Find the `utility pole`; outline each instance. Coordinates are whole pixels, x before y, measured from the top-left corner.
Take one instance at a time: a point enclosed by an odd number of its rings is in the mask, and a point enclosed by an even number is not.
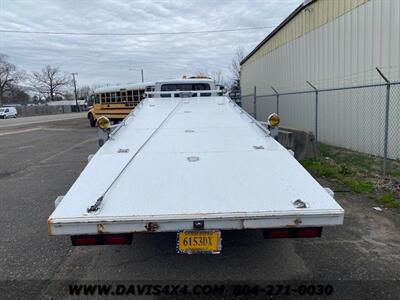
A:
[[[75,75],[79,74],[75,72],[74,72],[72,73],[71,73],[73,77],[74,90],[75,100],[76,104],[77,112],[80,112],[80,108],[78,102],[77,96],[76,83]]]
[[[144,80],[144,72],[143,68],[140,69],[141,75],[141,81],[143,84]],[[131,71],[136,71],[134,72],[138,71],[138,68],[137,67],[133,67],[128,69]]]

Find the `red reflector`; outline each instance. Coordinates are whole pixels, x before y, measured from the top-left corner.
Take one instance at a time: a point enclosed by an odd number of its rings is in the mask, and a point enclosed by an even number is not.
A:
[[[270,230],[266,230],[268,235],[268,238],[286,238],[290,237],[290,234],[289,229],[272,229]],[[264,236],[265,238],[265,234],[264,232]]]
[[[322,227],[317,227],[315,228],[299,228],[298,233],[297,232],[298,237],[306,237],[304,238],[311,237],[321,237],[322,231]]]
[[[91,245],[95,245],[97,244],[97,240],[96,237],[92,236],[85,236],[87,237],[81,236],[75,236],[71,237],[73,247],[74,246],[80,246]]]
[[[130,236],[114,236],[110,235],[104,237],[104,244],[108,245],[123,244],[130,244],[131,242]]]
[[[71,236],[71,241],[73,246],[79,246],[100,245],[106,245],[127,244],[131,244],[132,238],[132,234],[103,234],[99,235],[79,235]]]
[[[302,238],[321,237],[322,231],[322,227],[306,227],[304,228],[284,228],[264,229],[263,232],[264,238],[268,239],[269,238]]]

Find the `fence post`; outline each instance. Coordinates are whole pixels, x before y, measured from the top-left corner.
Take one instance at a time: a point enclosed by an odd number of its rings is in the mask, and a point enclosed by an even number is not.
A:
[[[279,116],[279,94],[277,90],[272,86],[271,85],[271,89],[275,92],[276,96],[276,112]]]
[[[314,89],[315,93],[315,142],[318,143],[318,93],[318,89],[312,84],[308,81],[306,81],[307,83],[308,84]]]
[[[380,69],[376,67],[376,69],[379,74],[384,80],[386,83],[386,95],[385,112],[385,116],[384,137],[384,149],[383,170],[383,175],[386,176],[387,172],[387,166],[388,146],[388,140],[389,122],[390,102],[390,94],[391,84],[387,77],[382,73]]]
[[[253,115],[256,120],[257,120],[257,99],[256,90],[256,86],[254,86],[253,104],[253,110],[254,114]]]

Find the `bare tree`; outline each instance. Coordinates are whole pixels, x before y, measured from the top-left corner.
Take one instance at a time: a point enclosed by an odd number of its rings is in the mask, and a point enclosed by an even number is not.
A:
[[[80,86],[78,93],[78,98],[83,100],[87,100],[92,93],[93,93],[93,89],[90,88],[90,86],[85,85],[81,87]]]
[[[196,76],[196,77],[201,78],[206,78],[206,77],[214,79],[215,83],[218,85],[226,86],[227,84],[227,83],[221,71],[217,70],[219,71],[208,72],[206,69],[201,71],[202,70],[197,71]]]
[[[66,86],[71,85],[72,82],[71,77],[68,73],[61,72],[58,67],[53,67],[48,65],[38,72],[33,72],[30,79],[31,83],[35,90],[37,90],[40,94],[44,95],[52,101],[54,102],[55,96],[61,96]]]
[[[208,73],[207,69],[203,69],[205,70],[199,70],[197,71],[195,76],[199,78],[205,77],[209,77],[209,71]]]
[[[232,75],[233,85],[239,89],[240,89],[240,63],[244,58],[244,50],[242,47],[238,47],[235,52],[234,56],[231,63],[231,71]]]
[[[3,98],[4,93],[7,91],[11,91],[13,88],[15,86],[21,81],[25,78],[25,73],[26,72],[17,70],[16,66],[11,63],[10,64],[7,60],[7,56],[5,55],[0,54],[0,105],[1,105]]]
[[[213,71],[212,77],[215,81],[216,84],[219,85],[225,86],[226,84],[224,77],[221,72],[222,71],[215,71],[214,73]]]
[[[30,98],[29,94],[24,90],[24,88],[18,85],[12,85],[6,92],[4,96],[3,97],[3,103],[17,103],[21,104],[24,103],[28,103],[28,102]]]

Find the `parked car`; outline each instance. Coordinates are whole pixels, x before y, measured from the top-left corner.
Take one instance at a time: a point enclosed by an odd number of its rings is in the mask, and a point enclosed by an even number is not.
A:
[[[9,118],[16,118],[18,113],[17,112],[16,108],[12,107],[1,107],[0,110],[0,118],[4,119]]]

